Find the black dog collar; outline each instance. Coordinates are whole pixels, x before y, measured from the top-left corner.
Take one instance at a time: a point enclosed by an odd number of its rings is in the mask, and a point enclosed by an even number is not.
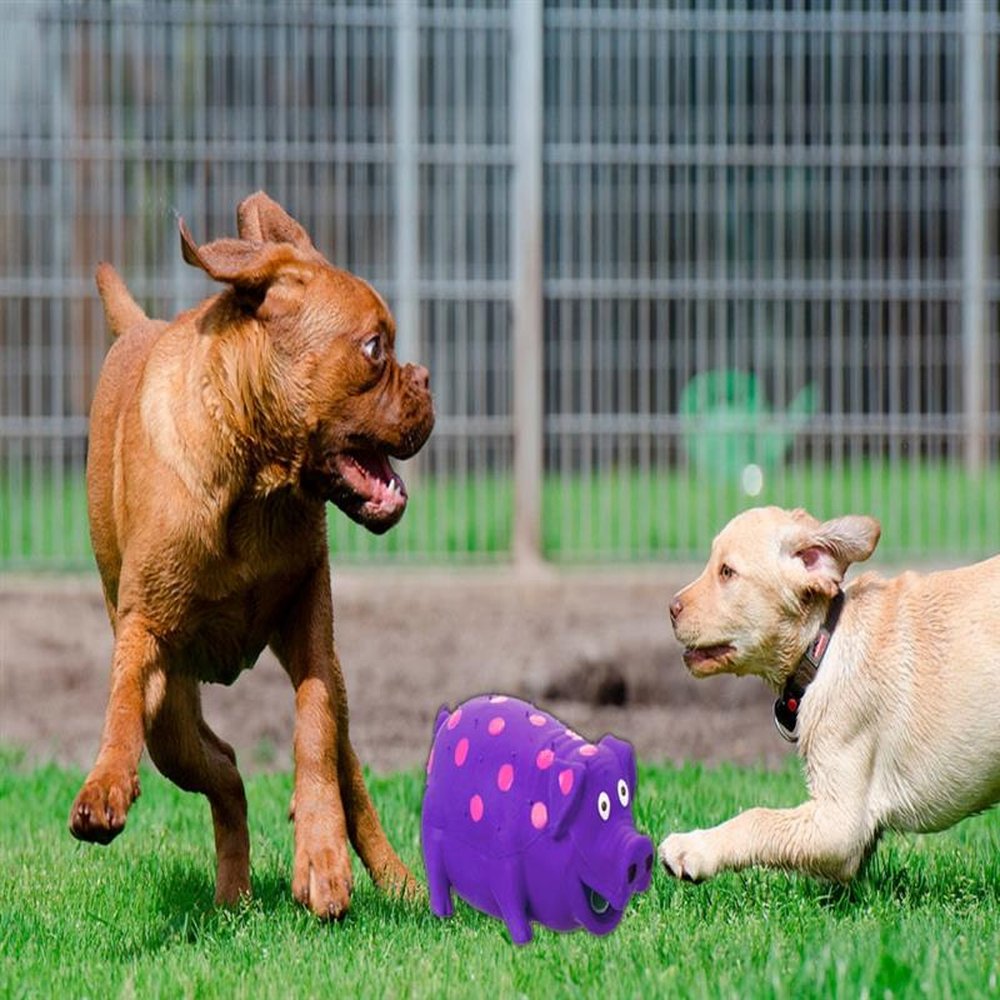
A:
[[[830,604],[823,624],[799,661],[794,672],[786,682],[781,697],[774,703],[774,721],[780,735],[790,743],[798,742],[797,717],[802,698],[808,686],[814,679],[828,647],[833,632],[838,622],[845,600],[844,592],[839,589]]]

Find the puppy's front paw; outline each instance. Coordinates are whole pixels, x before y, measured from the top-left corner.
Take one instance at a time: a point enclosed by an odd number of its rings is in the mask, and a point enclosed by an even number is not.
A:
[[[71,833],[79,840],[104,844],[110,843],[124,828],[128,809],[140,793],[138,775],[130,775],[111,777],[89,777],[78,794],[71,809],[69,824]]]
[[[340,919],[345,915],[349,907],[353,884],[350,859],[346,843],[330,844],[310,843],[310,837],[297,838],[293,879],[293,893],[296,899],[321,919]]]
[[[693,882],[698,882],[716,875],[718,868],[717,862],[709,848],[705,835],[700,830],[685,834],[670,834],[660,845],[658,851],[659,859],[668,873],[678,878]]]

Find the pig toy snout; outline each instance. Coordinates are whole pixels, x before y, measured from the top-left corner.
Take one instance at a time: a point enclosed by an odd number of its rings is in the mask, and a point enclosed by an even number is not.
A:
[[[596,858],[587,863],[579,857],[581,875],[587,904],[594,917],[608,919],[611,915],[620,916],[633,896],[643,892],[651,885],[654,851],[650,838],[628,829],[623,829],[608,846],[609,852],[595,865]],[[613,873],[610,880],[605,876],[601,877],[602,872]]]
[[[637,893],[645,891],[650,885],[653,862],[653,846],[649,837],[633,834],[627,839],[631,841],[624,853],[626,868],[626,883],[630,893]]]

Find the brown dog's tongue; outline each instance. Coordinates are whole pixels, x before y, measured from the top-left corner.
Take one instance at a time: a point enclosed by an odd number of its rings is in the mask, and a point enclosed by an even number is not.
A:
[[[349,463],[366,478],[369,491],[373,498],[382,495],[386,490],[391,490],[405,498],[407,494],[402,479],[394,472],[388,459],[383,453],[373,450],[351,452],[347,457]]]
[[[390,483],[393,477],[393,472],[386,457],[382,454],[373,450],[364,452],[354,452],[351,456],[360,467],[373,478],[380,480],[384,483]]]

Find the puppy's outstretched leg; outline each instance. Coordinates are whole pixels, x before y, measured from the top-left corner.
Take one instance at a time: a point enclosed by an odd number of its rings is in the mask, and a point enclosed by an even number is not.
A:
[[[711,829],[668,835],[660,845],[658,855],[668,873],[692,881],[701,881],[726,870],[739,870],[756,865],[794,870],[843,882],[853,879],[876,834],[859,814],[839,804],[810,800],[802,805],[789,809],[752,808]]]

